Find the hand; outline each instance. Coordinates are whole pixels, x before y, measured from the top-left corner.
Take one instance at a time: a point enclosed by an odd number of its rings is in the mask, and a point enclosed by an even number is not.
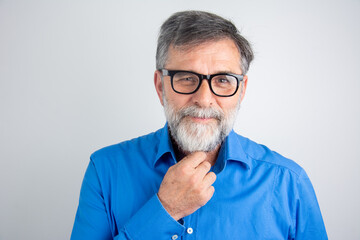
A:
[[[210,200],[213,195],[215,190],[212,185],[216,179],[216,174],[212,172],[209,172],[211,165],[206,159],[206,153],[202,152],[195,152],[185,157],[181,161],[169,168],[159,188],[158,196],[162,204],[169,214],[176,220],[177,220],[191,214],[204,205]]]

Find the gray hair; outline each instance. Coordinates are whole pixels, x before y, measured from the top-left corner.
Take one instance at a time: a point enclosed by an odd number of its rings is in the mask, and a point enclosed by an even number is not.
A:
[[[161,27],[159,35],[156,56],[156,68],[160,69],[164,68],[168,57],[168,52],[170,45],[177,47],[184,47],[188,48],[212,41],[216,41],[227,38],[232,39],[238,47],[240,55],[240,65],[243,76],[247,73],[250,63],[254,57],[250,44],[240,33],[234,24],[230,21],[211,13],[200,11],[184,11],[175,13],[166,20]]]

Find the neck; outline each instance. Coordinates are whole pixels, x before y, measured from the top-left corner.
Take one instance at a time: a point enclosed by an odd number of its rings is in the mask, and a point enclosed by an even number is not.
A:
[[[211,163],[212,166],[214,166],[216,162],[220,148],[220,145],[217,145],[215,149],[209,152],[206,152],[207,155],[206,160]]]

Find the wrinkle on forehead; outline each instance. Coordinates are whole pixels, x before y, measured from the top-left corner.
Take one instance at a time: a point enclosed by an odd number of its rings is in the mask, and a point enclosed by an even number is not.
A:
[[[173,70],[185,70],[197,72],[196,69],[201,69],[204,71],[199,73],[207,75],[208,74],[213,74],[219,72],[230,72],[234,73],[241,74],[241,66],[240,53],[234,41],[228,38],[224,38],[216,41],[211,41],[205,42],[199,45],[187,45],[177,46],[171,45],[169,48],[167,61],[165,65],[170,68],[174,66],[178,66],[178,69],[171,69]],[[226,50],[224,50],[224,46],[226,46]],[[179,69],[179,65],[181,68]]]

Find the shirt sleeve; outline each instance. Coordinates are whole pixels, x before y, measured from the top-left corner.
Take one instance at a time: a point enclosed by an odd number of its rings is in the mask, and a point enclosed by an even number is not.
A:
[[[295,239],[298,240],[316,239],[317,240],[326,240],[328,239],[325,227],[323,220],[318,202],[312,185],[306,173],[303,170],[298,179],[297,188],[298,195],[295,202],[296,209],[294,214],[295,230]]]
[[[83,180],[80,193],[79,203],[71,236],[71,240],[89,239],[90,240],[108,240],[113,239],[108,217],[99,179],[96,170],[94,163],[90,161]]]
[[[156,193],[133,217],[129,220],[127,224],[123,227],[122,232],[132,240],[149,239],[159,240],[162,239],[170,239],[174,236],[179,236],[183,235],[185,231],[185,227],[178,222],[169,215],[162,205]],[[126,238],[115,238],[119,240]]]
[[[108,213],[108,207],[104,199],[100,181],[94,164],[91,160],[84,177],[81,189],[79,203],[71,236],[71,240],[108,240],[112,239],[116,240],[120,240],[155,239],[153,240],[170,239],[173,235],[181,236],[185,231],[185,227],[171,217],[162,205],[156,194],[149,199],[128,221],[124,226],[119,226],[119,230],[115,222]]]

